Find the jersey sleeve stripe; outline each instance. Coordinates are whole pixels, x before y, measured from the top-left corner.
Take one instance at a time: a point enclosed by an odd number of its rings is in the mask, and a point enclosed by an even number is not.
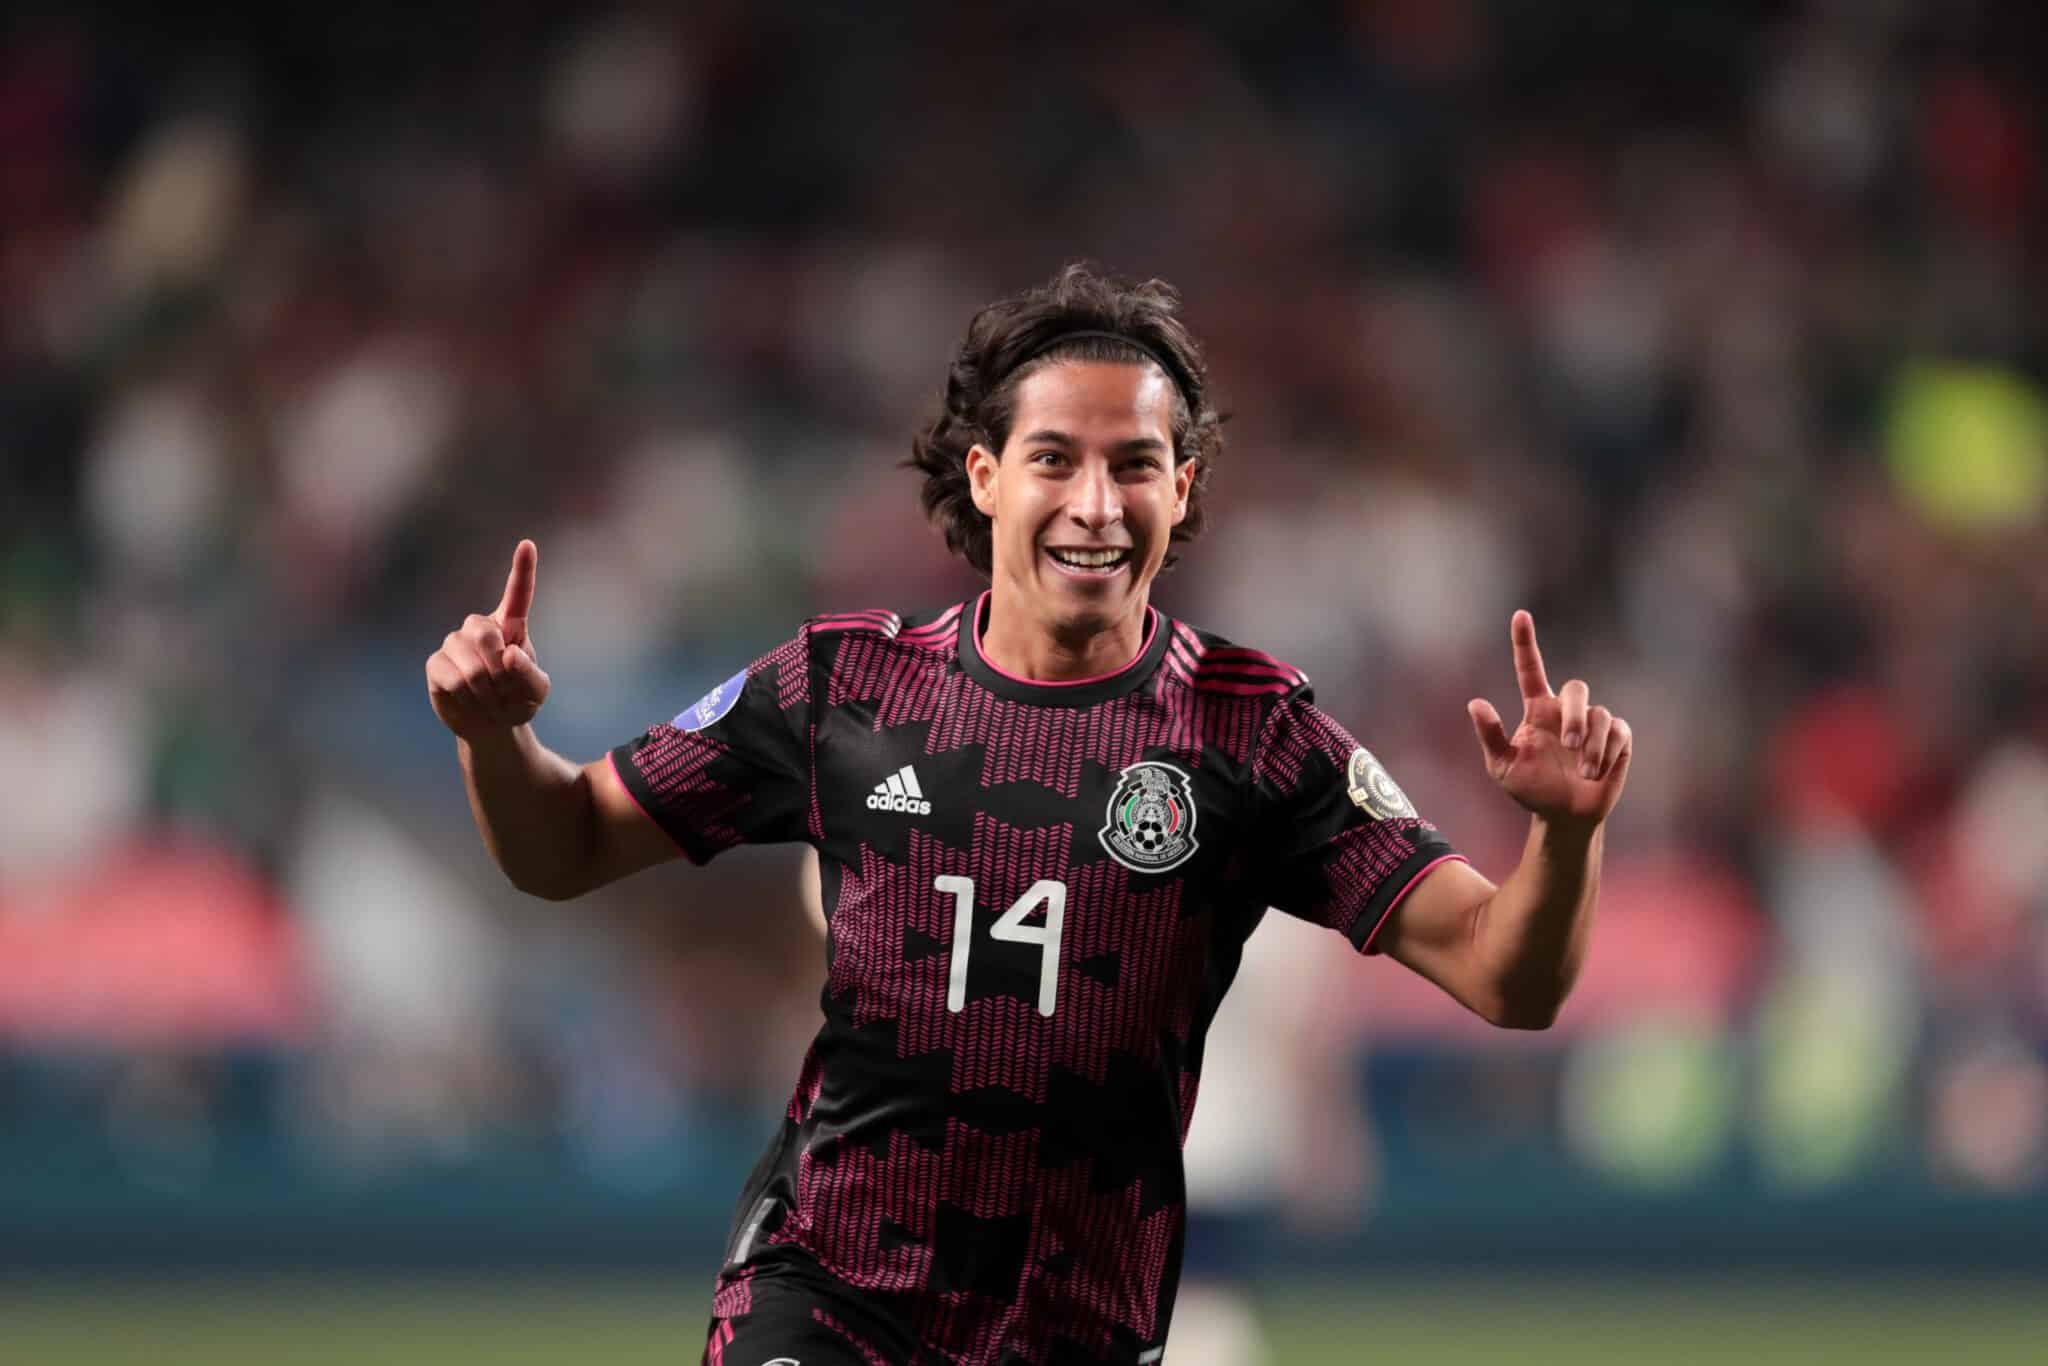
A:
[[[1256,666],[1273,669],[1298,677],[1305,677],[1299,669],[1263,652],[1242,647],[1221,647],[1205,651],[1202,663],[1226,663],[1232,666]]]
[[[1197,669],[1198,674],[1227,673],[1261,676],[1284,677],[1294,681],[1302,677],[1299,671],[1286,667],[1248,659],[1219,659],[1212,656],[1201,661]]]
[[[1201,691],[1236,696],[1283,695],[1292,691],[1295,685],[1291,680],[1275,679],[1260,683],[1234,682],[1205,676],[1194,679],[1194,686]]]
[[[941,640],[952,631],[958,619],[961,609],[960,605],[956,604],[930,623],[901,633],[902,640],[920,644],[928,644]]]
[[[1271,688],[1275,687],[1290,690],[1296,686],[1297,680],[1266,675],[1236,673],[1229,671],[1205,671],[1195,674],[1192,681],[1199,687],[1206,687],[1212,684],[1231,684]]]
[[[1259,659],[1278,664],[1285,663],[1267,652],[1249,646],[1229,645],[1218,645],[1209,648],[1208,654],[1216,656],[1241,656]]]
[[[813,631],[874,630],[893,637],[900,627],[900,619],[893,612],[875,611],[828,615],[814,618],[810,624]]]
[[[1207,645],[1183,623],[1174,623],[1174,645],[1183,651],[1179,661],[1199,689],[1248,696],[1300,687],[1309,682],[1309,676],[1285,661],[1248,645]]]
[[[1373,953],[1377,951],[1374,946],[1378,934],[1403,900],[1429,873],[1442,864],[1449,862],[1470,862],[1463,854],[1447,853],[1431,859],[1413,873],[1394,895],[1363,937],[1357,941],[1356,947],[1360,953]]]

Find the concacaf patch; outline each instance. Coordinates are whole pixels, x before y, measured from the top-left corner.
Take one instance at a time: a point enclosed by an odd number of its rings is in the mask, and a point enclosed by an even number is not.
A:
[[[1367,749],[1360,747],[1353,751],[1348,761],[1346,780],[1348,794],[1353,802],[1375,818],[1383,820],[1417,815],[1415,808],[1384,767]]]
[[[695,732],[714,724],[728,714],[739,699],[747,680],[747,669],[743,669],[713,688],[693,705],[677,715],[671,722],[676,729],[686,732]]]
[[[1171,764],[1146,760],[1124,768],[1108,803],[1105,826],[1098,834],[1103,848],[1120,864],[1137,872],[1158,873],[1175,868],[1194,854],[1198,847],[1194,834],[1197,816],[1189,775]]]

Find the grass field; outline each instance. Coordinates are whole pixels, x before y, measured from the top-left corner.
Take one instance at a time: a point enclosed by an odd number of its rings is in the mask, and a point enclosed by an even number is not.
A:
[[[1330,1284],[1267,1297],[1276,1366],[1335,1366],[1339,1363],[1554,1363],[1589,1366],[1611,1363],[2037,1363],[2048,1359],[2048,1289],[2038,1281],[1768,1278],[1546,1279],[1459,1272],[1441,1277]],[[172,1282],[12,1282],[0,1285],[0,1361],[9,1366],[81,1366],[85,1363],[145,1363],[149,1366],[253,1366],[257,1363],[432,1363],[436,1366],[544,1363],[690,1363],[701,1345],[703,1298],[695,1282],[668,1287],[641,1281],[288,1279],[238,1282],[213,1277]]]

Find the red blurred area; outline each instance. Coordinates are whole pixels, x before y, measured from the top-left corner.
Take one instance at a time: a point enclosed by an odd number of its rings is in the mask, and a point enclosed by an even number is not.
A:
[[[1799,829],[1826,829],[1846,819],[1869,831],[1884,828],[1907,791],[1912,773],[1912,757],[1904,751],[1906,729],[1877,692],[1862,687],[1846,687],[1814,696],[1788,718],[1770,743],[1770,776],[1777,810]]]
[[[2025,226],[2038,186],[2038,142],[2026,113],[1995,83],[1980,72],[1964,69],[1949,71],[1929,84],[1920,136],[1928,174],[1949,204],[1981,230],[2001,238],[2015,238]]]
[[[26,888],[0,885],[0,1037],[47,1044],[86,1043],[120,1047],[164,1044],[287,1043],[304,1038],[312,1018],[311,997],[296,929],[269,885],[240,859],[215,847],[140,842],[122,849],[73,876]]]

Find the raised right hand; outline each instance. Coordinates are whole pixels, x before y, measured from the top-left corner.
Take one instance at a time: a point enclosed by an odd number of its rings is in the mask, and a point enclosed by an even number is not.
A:
[[[472,740],[529,723],[549,695],[550,677],[540,669],[527,628],[537,575],[537,548],[531,540],[520,541],[500,605],[491,615],[470,615],[458,630],[449,634],[425,664],[429,698],[438,719],[461,739]]]
[[[1510,737],[1496,709],[1484,698],[1474,698],[1467,704],[1491,777],[1518,803],[1541,819],[1589,831],[1604,821],[1620,798],[1632,758],[1632,727],[1604,705],[1590,704],[1588,684],[1576,678],[1554,693],[1548,682],[1531,614],[1524,610],[1513,613],[1510,625],[1512,651],[1524,707],[1523,720]]]

